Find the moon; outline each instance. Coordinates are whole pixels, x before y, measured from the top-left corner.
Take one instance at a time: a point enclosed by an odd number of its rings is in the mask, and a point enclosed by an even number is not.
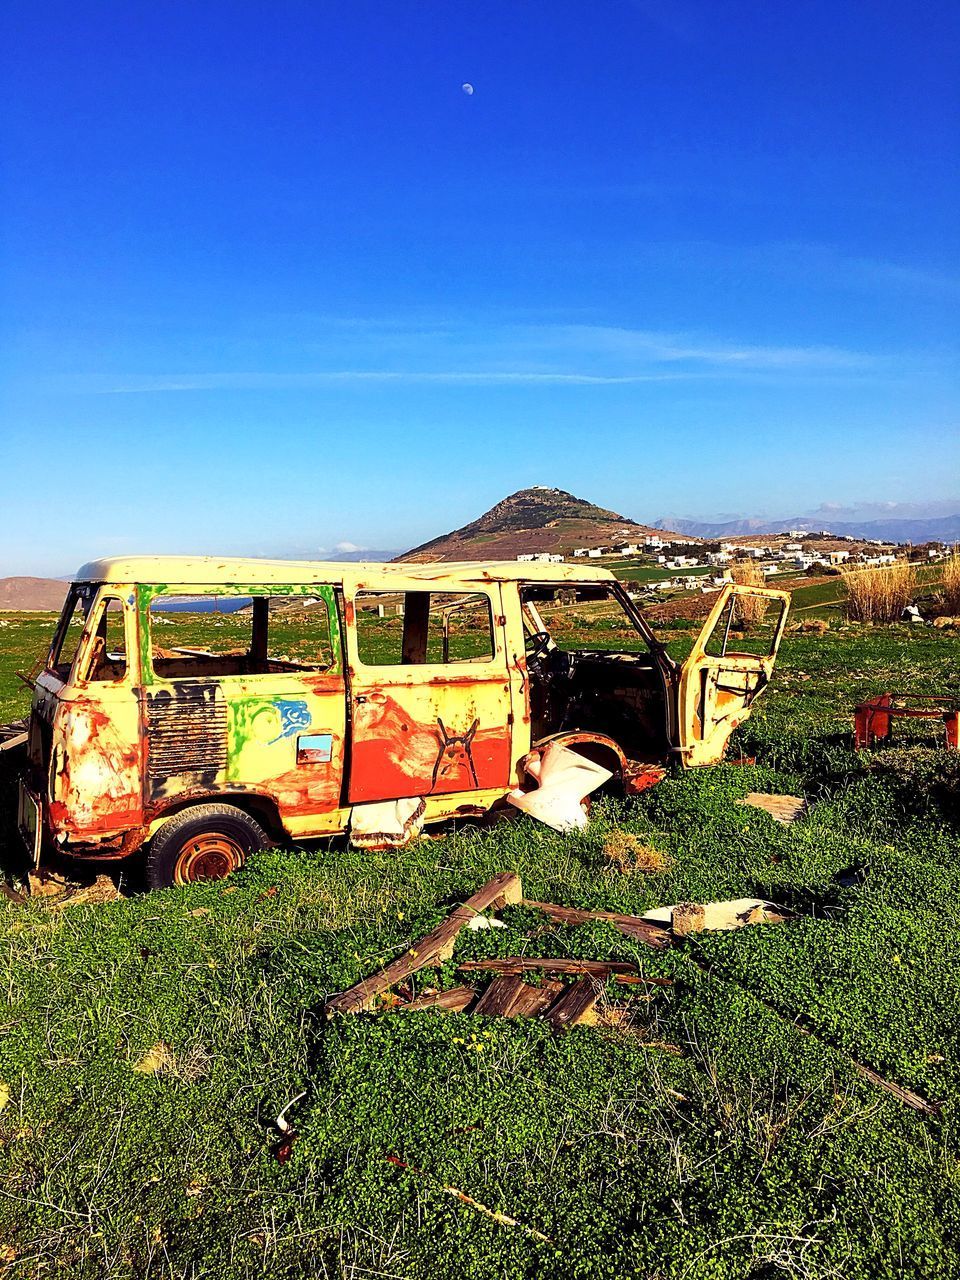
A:
[[[461,90],[466,95],[471,97],[474,93],[474,86],[468,82],[464,82],[461,86]]]

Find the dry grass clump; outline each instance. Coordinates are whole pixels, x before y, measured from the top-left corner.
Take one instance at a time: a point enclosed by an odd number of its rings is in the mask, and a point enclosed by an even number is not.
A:
[[[736,584],[747,587],[764,587],[765,579],[759,564],[754,560],[742,560],[733,563],[731,567],[731,575]],[[758,596],[748,596],[737,599],[737,614],[741,621],[748,627],[763,620],[770,601]]]
[[[842,569],[841,576],[847,594],[846,609],[850,620],[873,623],[893,622],[899,620],[904,609],[911,599],[917,586],[916,572],[913,566],[904,560],[889,565],[873,568]]]
[[[960,552],[955,551],[949,558],[944,561],[943,570],[943,593],[945,610],[948,615],[955,615],[960,613]]]
[[[645,844],[638,836],[616,829],[608,835],[603,844],[603,854],[605,859],[612,868],[624,874],[641,873],[657,873],[667,871],[672,865],[672,859],[667,855]]]

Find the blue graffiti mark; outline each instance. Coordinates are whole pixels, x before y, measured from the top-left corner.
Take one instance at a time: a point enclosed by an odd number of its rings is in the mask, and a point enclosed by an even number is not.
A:
[[[276,700],[274,704],[280,716],[281,732],[270,742],[274,742],[293,735],[300,729],[306,729],[310,727],[312,718],[306,701],[298,700]]]

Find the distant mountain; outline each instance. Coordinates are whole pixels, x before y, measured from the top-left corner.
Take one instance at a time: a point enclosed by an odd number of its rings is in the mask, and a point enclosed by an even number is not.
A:
[[[402,553],[396,549],[368,549],[364,548],[351,551],[340,551],[324,554],[321,558],[327,561],[338,562],[388,562],[400,557]]]
[[[691,536],[708,539],[720,539],[738,536],[776,534],[794,530],[818,531],[824,529],[839,535],[901,543],[909,542],[920,544],[931,541],[954,542],[960,540],[960,514],[942,517],[920,518],[893,517],[877,519],[837,521],[821,514],[810,516],[798,516],[772,521],[748,517],[729,521],[711,522],[670,516],[654,522],[657,529],[669,528]]]
[[[617,541],[636,540],[655,530],[631,519],[559,489],[536,486],[511,494],[475,520],[460,528],[412,549],[397,559],[415,562],[502,559],[513,560],[520,554],[543,553],[568,554],[577,548],[605,546]]]
[[[66,598],[68,583],[55,579],[20,576],[0,578],[0,610],[17,611],[60,611]]]

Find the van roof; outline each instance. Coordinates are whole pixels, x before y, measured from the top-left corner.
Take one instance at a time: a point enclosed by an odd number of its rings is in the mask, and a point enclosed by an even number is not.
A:
[[[615,574],[600,566],[559,563],[502,561],[474,561],[430,563],[296,561],[246,558],[151,556],[135,556],[94,560],[80,567],[73,581],[127,584],[195,584],[209,586],[221,583],[255,585],[313,583],[338,584],[350,589],[385,587],[396,589],[398,581],[438,583],[485,583],[493,581],[584,582],[615,581]]]

